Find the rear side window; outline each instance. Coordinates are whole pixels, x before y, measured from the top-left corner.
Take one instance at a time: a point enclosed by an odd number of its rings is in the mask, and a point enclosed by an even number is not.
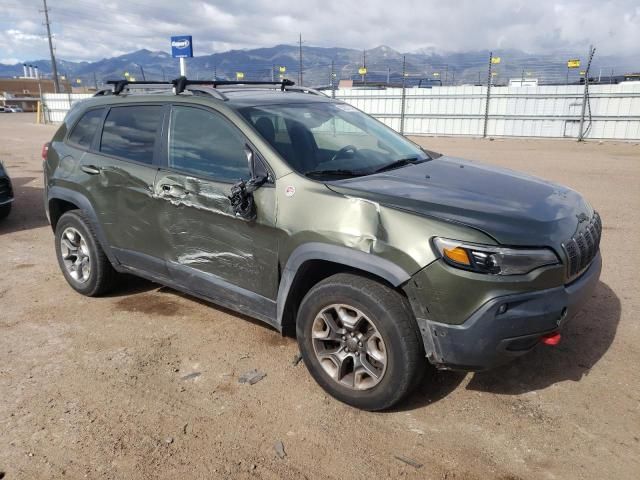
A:
[[[221,181],[236,182],[240,179],[249,177],[249,171],[245,149],[246,141],[242,135],[230,122],[220,115],[196,108],[176,106],[172,109],[169,133],[169,166],[180,170],[198,175],[205,175]]]
[[[93,140],[95,133],[99,126],[103,115],[103,109],[94,109],[86,112],[75,125],[69,137],[69,142],[75,144],[84,148],[89,149]]]
[[[162,122],[162,106],[128,106],[124,107],[112,107],[105,121],[101,140],[100,151],[107,154],[149,164],[153,163],[153,155],[156,136]]]

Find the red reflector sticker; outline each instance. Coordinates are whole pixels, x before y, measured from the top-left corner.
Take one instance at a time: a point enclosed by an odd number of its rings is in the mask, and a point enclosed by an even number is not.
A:
[[[542,336],[541,338],[541,342],[547,345],[551,345],[554,346],[559,344],[561,340],[561,334],[558,332],[554,332]]]

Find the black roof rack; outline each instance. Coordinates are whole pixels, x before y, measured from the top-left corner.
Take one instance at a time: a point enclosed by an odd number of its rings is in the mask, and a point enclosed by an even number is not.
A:
[[[113,85],[112,95],[118,95],[123,92],[126,87],[133,85],[137,87],[156,86],[162,85],[167,86],[172,86],[175,94],[179,94],[183,92],[190,86],[206,86],[214,88],[221,86],[229,86],[234,85],[241,86],[245,85],[256,86],[264,85],[265,86],[280,86],[282,92],[288,87],[293,87],[296,83],[288,79],[276,82],[262,81],[239,81],[217,80],[189,80],[183,76],[168,82],[164,81],[145,81],[139,82],[127,80],[113,80],[105,82],[109,85]],[[104,95],[103,90],[96,95]]]
[[[172,85],[173,82],[159,81],[144,81],[140,82],[125,80],[111,80],[106,82],[109,85],[114,85],[112,94],[118,95],[129,85],[135,85],[141,87],[148,85],[153,86],[159,85],[163,85],[167,86]]]
[[[216,89],[218,86],[243,85],[248,85],[257,86],[261,85],[276,86],[280,86],[283,92],[288,87],[294,86],[296,83],[288,79],[284,79],[281,81],[276,82],[264,81],[239,81],[217,80],[189,80],[183,76],[171,81],[174,86],[177,94],[182,93],[186,87],[191,85],[210,86]]]

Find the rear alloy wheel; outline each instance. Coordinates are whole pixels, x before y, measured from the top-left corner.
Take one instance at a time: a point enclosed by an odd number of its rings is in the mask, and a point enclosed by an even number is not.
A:
[[[114,284],[117,275],[110,262],[106,256],[96,237],[91,224],[85,213],[80,210],[72,210],[63,214],[56,224],[55,237],[56,254],[60,268],[70,286],[79,293],[88,296],[97,296],[108,292]]]
[[[298,343],[306,366],[319,385],[338,400],[362,409],[375,411],[389,408],[404,398],[421,380],[427,365],[420,334],[407,299],[396,290],[372,279],[352,274],[341,273],[325,279],[313,287],[304,298],[299,308],[296,327]]]
[[[89,280],[91,272],[91,259],[89,250],[86,242],[78,230],[72,227],[68,227],[63,231],[60,243],[60,252],[64,265],[69,276],[77,282],[84,283]]]

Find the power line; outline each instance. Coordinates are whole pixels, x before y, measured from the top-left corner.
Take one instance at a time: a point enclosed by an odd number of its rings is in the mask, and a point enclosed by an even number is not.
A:
[[[48,9],[46,0],[43,0],[45,20],[46,27],[51,60],[52,72],[55,93],[60,93],[60,88],[59,81],[57,73],[57,68],[55,56],[53,47],[52,38],[50,27],[50,22],[48,14]]]

